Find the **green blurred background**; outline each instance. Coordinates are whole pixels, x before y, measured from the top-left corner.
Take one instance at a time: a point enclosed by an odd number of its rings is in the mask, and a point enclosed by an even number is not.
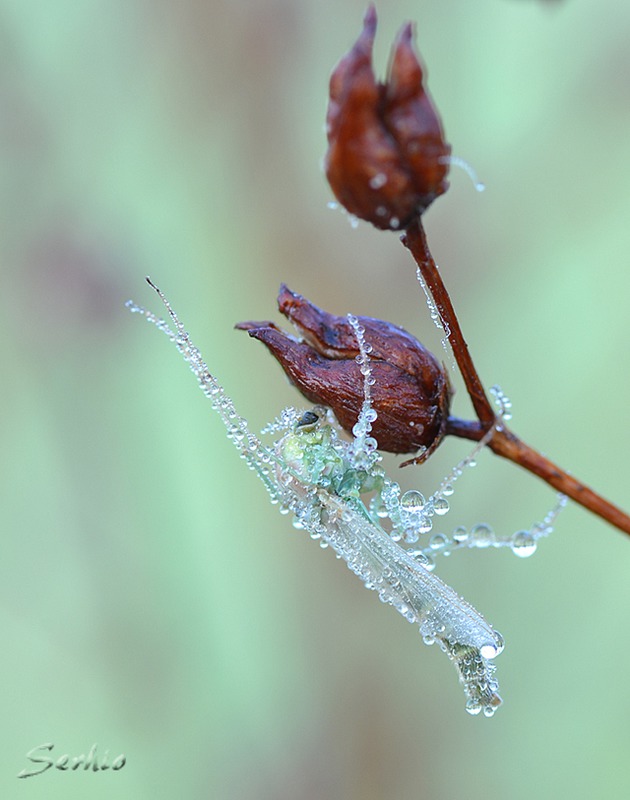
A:
[[[280,280],[325,308],[390,318],[442,353],[407,255],[394,235],[351,227],[340,212],[327,209],[330,196],[321,169],[327,75],[359,31],[365,0],[55,0],[0,0],[0,139],[2,308],[1,523],[2,704],[0,794],[7,798],[216,798],[220,800],[401,799],[628,798],[630,541],[598,519],[571,505],[533,558],[524,562],[503,551],[461,553],[442,564],[441,574],[490,618],[508,643],[497,663],[505,705],[493,720],[468,717],[455,672],[437,648],[424,648],[416,631],[269,506],[262,485],[244,468],[173,346],[122,306],[128,297],[160,310],[143,277],[149,273],[164,289],[241,412],[258,428],[296,397],[262,346],[231,328],[237,320],[273,318]],[[415,19],[431,87],[455,153],[471,161],[489,188],[479,196],[461,171],[425,218],[428,232],[480,371],[489,385],[498,381],[513,401],[515,430],[621,506],[630,507],[627,475],[630,301],[630,6],[627,1],[391,0],[378,4],[380,23],[375,58],[382,75],[393,36],[404,19]],[[500,531],[515,531],[541,518],[555,501],[551,489],[487,453],[461,482],[447,526],[487,521]],[[29,749],[45,742],[54,742],[53,756],[78,755],[94,744],[128,760],[119,773],[47,773],[18,782]],[[402,473],[403,484],[429,490],[470,446],[448,440],[426,466]],[[460,383],[455,411],[471,415]]]

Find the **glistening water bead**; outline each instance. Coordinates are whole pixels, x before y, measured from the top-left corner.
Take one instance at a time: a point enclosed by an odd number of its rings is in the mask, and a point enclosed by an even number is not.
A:
[[[454,542],[459,543],[466,542],[469,537],[467,529],[463,526],[458,526],[453,532],[452,534]]]
[[[511,543],[512,550],[515,555],[522,558],[530,557],[537,550],[537,544],[535,539],[531,532],[523,530],[517,532],[512,536]]]
[[[408,490],[400,497],[400,504],[401,510],[411,515],[420,514],[424,508],[426,502],[424,497],[418,490]]]
[[[478,548],[486,548],[490,546],[495,539],[495,534],[491,527],[484,523],[473,526],[470,532],[470,538],[473,543],[474,541],[474,546]]]
[[[420,534],[427,533],[431,531],[433,526],[432,520],[428,517],[423,517],[419,523],[417,529]]]
[[[443,497],[437,497],[433,503],[433,509],[436,515],[442,516],[448,513],[449,509],[449,504],[447,500]]]

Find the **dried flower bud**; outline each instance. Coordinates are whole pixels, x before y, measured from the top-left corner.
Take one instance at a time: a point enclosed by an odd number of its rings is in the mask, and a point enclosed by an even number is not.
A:
[[[422,69],[413,46],[411,22],[402,27],[394,46],[387,82],[382,84],[376,82],[372,66],[372,50],[377,20],[374,7],[370,6],[365,16],[363,30],[353,47],[341,60],[333,72],[330,81],[330,98],[327,116],[327,131],[329,146],[325,159],[325,171],[334,194],[349,213],[370,222],[380,229],[403,229],[449,186],[446,180],[450,148],[444,140],[441,122],[422,84]]]
[[[366,343],[371,347],[370,362],[374,384],[372,388],[372,402],[378,416],[372,427],[372,434],[377,440],[380,449],[396,453],[410,453],[426,447],[427,455],[437,447],[443,438],[450,405],[451,390],[445,370],[432,354],[403,329],[384,321],[365,317],[357,317],[364,329]],[[364,397],[364,379],[356,360],[359,353],[355,332],[346,318],[327,313],[282,285],[278,297],[279,311],[297,327],[301,339],[294,339],[271,322],[244,322],[236,326],[263,342],[279,362],[290,380],[309,401],[331,407],[343,429],[350,432],[357,421]]]

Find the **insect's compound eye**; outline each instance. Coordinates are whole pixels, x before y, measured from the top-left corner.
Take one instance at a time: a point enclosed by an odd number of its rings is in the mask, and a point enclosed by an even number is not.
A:
[[[305,411],[298,421],[296,425],[296,429],[301,430],[310,430],[314,428],[318,423],[320,418],[318,414],[313,411],[309,410]]]

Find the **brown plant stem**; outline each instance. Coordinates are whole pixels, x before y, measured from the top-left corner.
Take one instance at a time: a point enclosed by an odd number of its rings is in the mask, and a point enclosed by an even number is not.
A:
[[[494,453],[515,463],[542,479],[554,488],[624,532],[630,535],[630,516],[560,468],[546,457],[522,441],[502,424],[502,429],[496,429],[487,445]],[[447,423],[446,434],[477,441],[485,435],[487,429],[481,423],[450,417]]]
[[[479,442],[496,421],[496,415],[474,365],[449,295],[434,260],[431,255],[422,225],[419,219],[409,225],[401,241],[410,251],[432,296],[447,334],[453,353],[479,421],[471,421],[449,416],[445,433]],[[557,490],[630,536],[630,516],[560,468],[543,455],[522,441],[501,422],[495,429],[487,445],[496,454],[513,462],[539,477]]]
[[[475,367],[449,295],[443,282],[437,266],[430,252],[419,216],[407,229],[401,240],[410,251],[432,296],[436,306],[475,411],[480,422],[485,423],[487,429],[495,420],[495,412],[489,400]]]

